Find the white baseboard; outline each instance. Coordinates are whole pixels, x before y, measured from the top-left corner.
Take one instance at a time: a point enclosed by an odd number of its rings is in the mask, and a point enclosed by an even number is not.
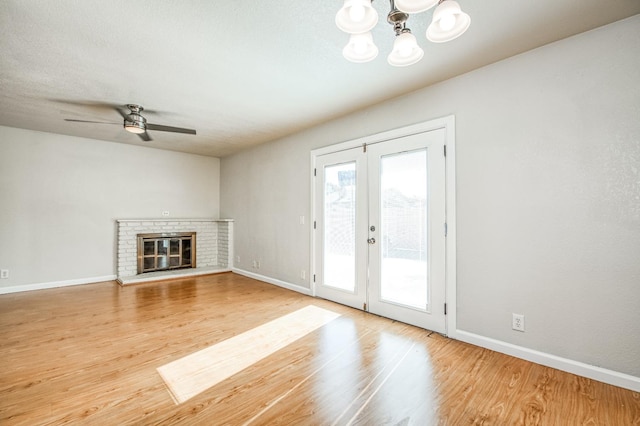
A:
[[[0,287],[0,294],[6,294],[27,291],[31,291],[54,288],[87,284],[114,280],[118,277],[115,275],[109,275],[107,276],[85,278],[52,282],[30,284],[7,287]]]
[[[449,337],[468,343],[546,366],[616,386],[631,390],[636,392],[640,392],[640,378],[630,375],[591,365],[565,358],[519,346],[457,329],[454,333],[450,333]]]
[[[262,281],[284,288],[301,293],[307,295],[312,295],[311,291],[310,289],[272,278],[241,269],[233,268],[232,272],[251,278]]]

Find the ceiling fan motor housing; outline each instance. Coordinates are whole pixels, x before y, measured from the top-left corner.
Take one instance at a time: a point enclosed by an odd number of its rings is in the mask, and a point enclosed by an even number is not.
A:
[[[131,104],[126,105],[130,110],[130,114],[125,117],[124,124],[124,128],[128,131],[132,133],[145,133],[147,128],[146,123],[146,119],[139,113],[143,110],[142,106]]]

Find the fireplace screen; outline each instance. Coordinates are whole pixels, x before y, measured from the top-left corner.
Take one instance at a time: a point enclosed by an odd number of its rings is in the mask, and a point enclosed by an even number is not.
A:
[[[139,274],[147,272],[186,268],[195,268],[195,262],[196,232],[189,232],[187,233],[168,233],[140,234],[136,237],[138,241],[137,246],[138,255],[137,268]]]

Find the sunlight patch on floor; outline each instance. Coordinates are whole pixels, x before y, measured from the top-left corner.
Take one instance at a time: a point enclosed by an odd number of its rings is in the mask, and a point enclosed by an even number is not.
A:
[[[340,316],[340,314],[315,306],[310,305],[209,347],[162,366],[157,369],[168,388],[176,404],[182,403],[292,343]]]

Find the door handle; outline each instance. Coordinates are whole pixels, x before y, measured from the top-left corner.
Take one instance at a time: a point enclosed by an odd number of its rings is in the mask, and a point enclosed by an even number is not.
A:
[[[376,240],[375,242],[375,238],[370,238],[366,241],[370,244],[375,244]]]

